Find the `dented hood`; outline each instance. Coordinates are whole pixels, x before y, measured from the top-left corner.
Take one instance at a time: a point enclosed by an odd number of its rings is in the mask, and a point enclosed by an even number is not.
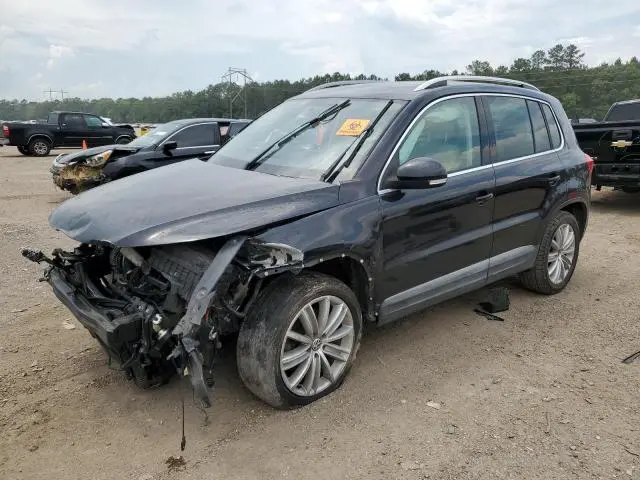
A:
[[[338,202],[338,186],[315,180],[297,179],[220,166],[198,160],[189,160],[128,177],[96,187],[64,202],[49,217],[51,225],[79,242],[105,241],[119,246],[143,246],[187,242],[217,237],[248,230],[306,215],[335,206]]]

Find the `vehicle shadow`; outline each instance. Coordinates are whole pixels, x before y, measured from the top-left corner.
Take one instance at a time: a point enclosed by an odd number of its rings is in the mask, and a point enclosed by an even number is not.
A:
[[[591,202],[591,208],[594,212],[609,213],[617,212],[618,213],[626,212],[631,213],[640,213],[640,193],[627,193],[620,191],[608,190],[604,190],[599,192],[593,191]]]

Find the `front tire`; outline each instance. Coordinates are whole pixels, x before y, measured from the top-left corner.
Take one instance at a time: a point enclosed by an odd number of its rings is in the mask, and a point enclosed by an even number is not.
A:
[[[251,392],[271,406],[281,409],[310,404],[339,388],[354,362],[360,343],[362,328],[362,315],[356,296],[348,286],[334,277],[318,273],[304,272],[295,277],[287,276],[277,279],[261,293],[242,324],[237,343],[237,360],[239,376]]]
[[[131,142],[131,139],[128,137],[122,137],[117,139],[116,144],[118,144],[122,145],[127,144]]]
[[[31,155],[27,147],[23,146],[18,146],[17,148],[20,153],[27,156]]]
[[[534,267],[520,275],[521,283],[528,289],[541,294],[551,295],[558,293],[564,289],[569,282],[574,272],[578,259],[581,234],[580,228],[575,217],[567,211],[561,211],[548,223],[539,248]]]
[[[33,155],[39,157],[43,157],[49,155],[51,148],[51,143],[47,140],[43,138],[37,138],[28,143],[28,148],[29,152]]]

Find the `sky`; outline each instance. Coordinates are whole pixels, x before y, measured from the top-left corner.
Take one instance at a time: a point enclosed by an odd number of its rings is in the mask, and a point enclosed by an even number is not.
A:
[[[187,1],[150,0],[4,0],[0,2],[0,98],[48,99],[47,89],[65,90],[65,95],[84,98],[161,96],[184,90],[199,90],[219,81],[228,67],[245,68],[254,80],[295,79],[326,73],[375,74],[391,78],[399,72],[419,73],[427,69],[462,70],[474,59],[509,65],[516,57],[528,57],[537,49],[548,49],[557,43],[574,43],[586,53],[585,61],[592,65],[640,54],[640,0],[616,0],[615,6],[605,6],[601,0],[191,0]]]

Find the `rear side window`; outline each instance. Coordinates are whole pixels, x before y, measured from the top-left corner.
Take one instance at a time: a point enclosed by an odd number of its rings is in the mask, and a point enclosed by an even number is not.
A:
[[[536,153],[547,151],[551,149],[551,145],[549,136],[544,118],[538,102],[528,100],[527,103],[529,110],[534,137],[535,149]]]
[[[561,137],[559,128],[551,109],[547,104],[541,104],[549,129],[551,140],[552,148],[555,149],[560,147],[561,143]]]
[[[493,122],[496,140],[496,161],[498,162],[531,155],[535,153],[532,127],[527,106],[525,99],[512,97],[500,97],[486,96],[489,114]]]
[[[201,124],[191,126],[184,129],[173,136],[169,140],[178,142],[177,143],[178,148],[202,146],[211,146],[215,144],[215,136],[212,124]]]
[[[65,114],[62,118],[62,125],[69,128],[85,128],[86,126],[83,114]]]

